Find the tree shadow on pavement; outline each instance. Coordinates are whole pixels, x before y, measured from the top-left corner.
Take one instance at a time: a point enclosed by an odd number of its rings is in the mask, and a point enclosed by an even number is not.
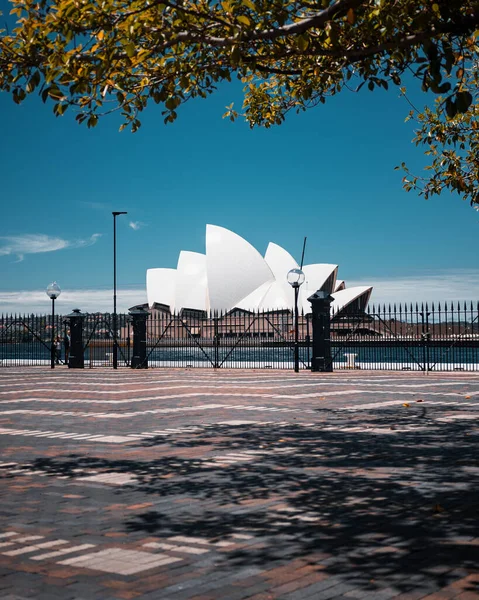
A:
[[[198,448],[198,458],[163,457],[153,461],[112,460],[72,455],[60,459],[41,459],[33,465],[50,473],[74,476],[79,468],[118,473],[133,473],[137,480],[115,492],[120,495],[130,493],[151,498],[158,509],[126,518],[125,530],[164,538],[175,535],[234,541],[234,545],[221,550],[222,560],[238,566],[255,565],[271,569],[283,561],[299,558],[322,565],[330,575],[337,575],[347,582],[371,591],[390,587],[397,591],[438,589],[477,570],[479,563],[479,538],[477,430],[472,422],[436,421],[421,412],[404,416],[398,409],[379,411],[375,418],[341,415],[315,425],[280,425],[210,426],[205,430],[181,435],[161,442],[170,444],[172,456],[176,446]],[[248,457],[233,464],[210,465],[216,455],[228,453],[250,453]],[[201,445],[213,446],[215,450],[202,457]],[[472,579],[464,590],[478,590]],[[233,534],[252,537],[237,539]],[[170,509],[163,510],[166,500]]]

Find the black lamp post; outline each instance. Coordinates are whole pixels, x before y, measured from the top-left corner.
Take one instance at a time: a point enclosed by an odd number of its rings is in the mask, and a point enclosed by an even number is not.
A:
[[[118,353],[117,330],[117,319],[116,296],[116,218],[118,215],[127,214],[127,212],[123,211],[112,211],[113,219],[113,248],[114,270],[114,285],[113,302],[114,306],[113,317],[113,368],[117,370],[118,364]]]
[[[300,269],[291,269],[287,275],[287,282],[293,287],[295,296],[294,319],[295,338],[294,355],[294,370],[297,374],[299,371],[299,340],[298,333],[299,324],[298,309],[298,301],[299,289],[305,280],[305,273]]]
[[[46,292],[52,301],[52,311],[51,334],[51,369],[54,369],[55,363],[55,301],[59,296],[61,294],[61,290],[59,286],[56,282],[53,282],[47,287]]]

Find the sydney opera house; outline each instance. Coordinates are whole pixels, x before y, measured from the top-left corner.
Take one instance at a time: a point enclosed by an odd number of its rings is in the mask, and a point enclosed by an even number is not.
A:
[[[227,313],[236,309],[247,312],[292,310],[294,306],[294,293],[287,281],[287,274],[291,269],[299,268],[297,262],[286,250],[274,243],[269,243],[264,257],[247,241],[230,230],[214,225],[206,225],[206,254],[187,251],[180,252],[176,269],[170,268],[152,268],[147,271],[147,295],[149,308],[157,308],[178,314],[187,311],[209,314],[211,310]],[[344,281],[337,279],[338,265],[317,263],[303,266],[305,280],[299,291],[298,303],[299,311],[306,315],[312,312],[308,297],[319,289],[333,296],[331,311],[336,316],[365,310],[373,288],[365,286],[347,288]]]

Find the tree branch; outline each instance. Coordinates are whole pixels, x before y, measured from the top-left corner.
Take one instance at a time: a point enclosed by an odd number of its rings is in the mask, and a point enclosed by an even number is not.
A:
[[[271,41],[282,37],[301,34],[312,28],[324,26],[329,21],[342,14],[346,14],[349,9],[356,8],[365,2],[365,0],[339,0],[314,16],[300,20],[296,23],[291,23],[278,28],[243,34],[241,38],[233,37],[212,37],[202,38],[200,34],[193,34],[187,31],[183,31],[178,33],[173,40],[167,42],[160,48],[165,49],[177,43],[188,42],[201,42],[214,47],[220,47],[231,46],[240,43],[245,43],[257,41]]]

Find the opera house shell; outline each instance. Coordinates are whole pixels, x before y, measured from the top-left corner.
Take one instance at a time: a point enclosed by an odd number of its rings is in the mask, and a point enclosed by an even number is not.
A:
[[[300,266],[286,250],[274,243],[269,243],[264,257],[247,241],[230,230],[214,225],[206,225],[206,250],[205,254],[187,251],[180,252],[176,269],[168,268],[155,268],[147,270],[147,294],[149,306],[161,305],[176,313],[186,309],[209,312],[214,311],[226,312],[236,309],[254,312],[265,311],[294,310],[294,293],[287,281],[287,272]],[[306,299],[319,289],[332,295],[331,311],[335,316],[354,310],[365,310],[373,287],[362,286],[346,288],[345,283],[337,279],[338,265],[318,263],[304,266],[305,282],[299,289],[298,305],[300,312],[311,313],[311,304]]]

